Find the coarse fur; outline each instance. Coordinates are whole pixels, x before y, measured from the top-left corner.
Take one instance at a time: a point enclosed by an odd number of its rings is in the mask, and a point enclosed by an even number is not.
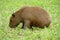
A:
[[[47,12],[47,11],[39,7],[24,7],[14,13],[12,15],[10,19],[9,26],[12,28],[18,27],[17,26],[21,21],[23,23],[23,27],[22,28],[26,29],[27,27],[31,27],[31,29],[33,25],[34,26],[41,28],[44,28],[44,26],[48,27],[50,24],[51,23],[50,16]]]

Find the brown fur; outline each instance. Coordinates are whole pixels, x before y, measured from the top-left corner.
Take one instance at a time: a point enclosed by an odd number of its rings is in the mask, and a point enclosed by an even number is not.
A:
[[[12,18],[11,16],[9,24],[11,28],[12,28],[16,27],[21,21],[23,23],[23,27],[22,28],[26,29],[28,26],[33,27],[31,26],[41,27],[39,28],[44,28],[44,26],[48,27],[49,26],[51,21],[50,18],[49,14],[43,9],[39,7],[24,7],[22,8],[16,12],[12,14]]]

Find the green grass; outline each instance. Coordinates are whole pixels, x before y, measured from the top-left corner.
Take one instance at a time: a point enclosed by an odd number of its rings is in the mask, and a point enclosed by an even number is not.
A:
[[[0,0],[0,40],[60,40],[60,0]],[[33,28],[33,31],[29,29],[25,30],[21,29],[22,25],[23,24],[17,25],[19,26],[15,29],[13,29],[9,28],[9,21],[10,17],[12,14],[13,13],[22,7],[24,6],[39,6],[43,8],[47,11],[49,12],[47,13],[49,13],[51,17],[51,21],[52,21],[50,26],[48,27],[50,28],[43,28],[45,29],[37,28]]]

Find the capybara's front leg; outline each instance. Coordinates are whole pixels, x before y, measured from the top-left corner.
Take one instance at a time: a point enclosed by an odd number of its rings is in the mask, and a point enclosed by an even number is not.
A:
[[[23,27],[21,28],[26,29],[27,29],[28,26],[30,26],[30,21],[28,20],[24,20]]]

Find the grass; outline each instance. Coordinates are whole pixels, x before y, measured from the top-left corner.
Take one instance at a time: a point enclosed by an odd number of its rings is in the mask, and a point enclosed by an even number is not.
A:
[[[60,0],[0,0],[0,40],[60,40]],[[12,14],[13,13],[22,7],[24,6],[39,6],[45,9],[46,10],[47,10],[51,17],[51,21],[52,21],[50,26],[48,27],[50,28],[43,28],[45,29],[38,28],[34,28],[34,30],[33,31],[29,29],[25,30],[21,29],[22,23],[18,25],[19,26],[15,29],[13,29],[9,28],[9,21],[10,17]]]

